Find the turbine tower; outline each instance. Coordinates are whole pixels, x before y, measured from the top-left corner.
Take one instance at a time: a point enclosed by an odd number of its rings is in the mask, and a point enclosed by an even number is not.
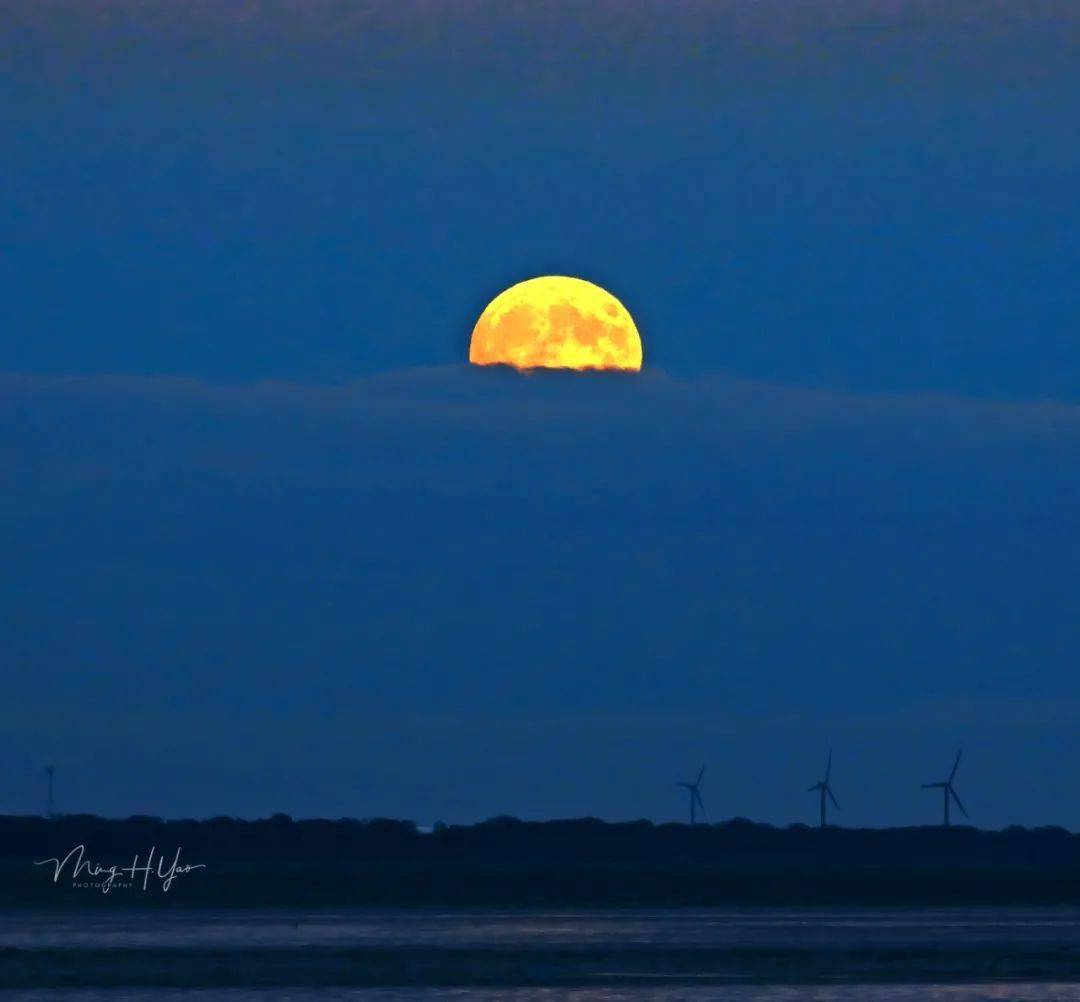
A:
[[[950,798],[955,801],[965,818],[969,816],[953,787],[953,782],[961,760],[962,748],[957,753],[952,769],[947,779],[943,781],[922,784],[922,788],[933,789],[941,789],[943,793],[943,803],[944,807],[943,826],[947,828],[950,824]]]
[[[808,792],[818,791],[820,795],[820,827],[824,828],[827,824],[826,814],[827,806],[826,798],[828,798],[839,811],[840,807],[832,791],[830,783],[832,753],[830,749],[828,756],[824,778],[809,788]]]
[[[700,793],[700,787],[706,766],[702,765],[696,780],[693,782],[680,781],[675,784],[688,790],[689,796],[690,824],[695,826],[696,822],[696,810],[699,806],[704,817],[706,813],[704,805]]]
[[[53,798],[54,776],[55,769],[53,765],[48,765],[45,770],[47,777],[47,810],[46,817],[50,818],[53,817]]]

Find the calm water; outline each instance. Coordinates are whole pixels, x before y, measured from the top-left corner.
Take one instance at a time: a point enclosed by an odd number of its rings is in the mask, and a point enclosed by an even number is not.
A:
[[[1080,909],[973,908],[935,909],[731,909],[520,911],[472,910],[385,910],[340,909],[292,910],[140,911],[124,907],[89,913],[0,911],[0,948],[116,948],[477,947],[780,947],[818,945],[831,948],[876,946],[913,947],[949,945],[995,948],[1018,944],[1080,948]]]
[[[640,1002],[659,999],[718,1000],[753,1002],[799,1000],[955,1000],[1080,1000],[1080,909],[799,909],[635,911],[376,911],[351,909],[142,912],[106,907],[90,913],[0,912],[0,957],[39,959],[46,977],[57,956],[70,958],[64,982],[85,987],[43,988],[26,979],[22,991],[0,991],[0,1000],[132,1000],[224,999],[239,1002],[256,999],[395,1000],[457,999]],[[588,987],[502,988],[318,988],[320,956],[353,969],[352,951],[369,951],[395,959],[463,950],[520,958],[534,978],[552,956],[552,981],[583,983]],[[204,960],[213,953],[240,964],[240,970],[270,970],[262,958],[275,958],[274,983],[257,990],[212,985],[214,967]],[[775,972],[768,966],[746,973],[724,966],[723,957],[741,952],[777,958]],[[965,976],[965,965],[1016,957],[1015,967],[998,964],[996,977]],[[129,987],[161,979],[168,968],[172,982],[209,986],[182,988]],[[1024,957],[1042,957],[1038,980]],[[812,967],[821,954],[830,957],[827,971]],[[100,987],[114,975],[128,987]]]
[[[219,989],[173,989],[35,990],[15,992],[0,990],[0,999],[18,999],[27,1002],[125,1002],[144,999],[148,1002],[180,1002],[184,1000],[235,1002],[291,1002],[313,998],[329,1002],[417,1002],[476,999],[492,1002],[656,1002],[663,1000],[695,1002],[896,1002],[1062,1002],[1080,999],[1080,987],[1074,984],[1034,984],[1012,983],[979,985],[864,985],[830,986],[743,986],[696,988],[616,988],[574,989],[552,988],[524,989],[316,989],[304,988],[248,990]]]

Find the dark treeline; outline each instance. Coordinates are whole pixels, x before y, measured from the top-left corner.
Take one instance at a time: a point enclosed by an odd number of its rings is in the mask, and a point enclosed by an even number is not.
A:
[[[607,823],[594,819],[530,822],[505,817],[467,826],[441,826],[423,833],[410,822],[386,819],[294,820],[280,815],[253,821],[221,817],[207,820],[107,819],[92,816],[0,817],[0,903],[91,903],[98,895],[51,881],[47,867],[34,866],[34,860],[63,856],[77,845],[85,845],[87,857],[107,865],[125,865],[152,847],[169,858],[179,846],[184,861],[206,866],[176,882],[166,898],[169,904],[560,905],[619,905],[855,903],[878,904],[929,903],[1080,903],[1080,836],[1055,827],[985,831],[963,826],[878,829],[775,827],[739,819],[714,825]],[[110,897],[153,905],[150,894],[113,891]]]
[[[373,859],[472,860],[507,862],[699,862],[714,865],[767,865],[817,863],[828,857],[855,866],[1080,866],[1080,836],[1059,827],[1021,828],[987,831],[966,826],[866,829],[793,825],[783,829],[742,819],[714,824],[653,823],[646,820],[611,824],[594,818],[532,822],[501,816],[471,825],[437,825],[433,832],[420,831],[413,822],[388,819],[296,820],[281,814],[253,821],[220,816],[206,820],[166,820],[142,815],[117,820],[88,815],[70,815],[53,818],[0,816],[0,857],[41,857],[83,842],[99,857],[145,850],[148,845],[182,846],[187,855],[198,854],[222,861],[282,860],[317,861],[344,853]]]

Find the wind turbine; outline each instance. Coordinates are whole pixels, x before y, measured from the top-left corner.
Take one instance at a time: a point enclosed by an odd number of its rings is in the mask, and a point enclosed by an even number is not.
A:
[[[824,778],[809,788],[808,792],[819,791],[820,795],[820,827],[827,827],[826,810],[827,806],[826,796],[839,811],[839,805],[833,793],[830,783],[832,753],[830,749],[828,756]]]
[[[704,817],[706,815],[705,808],[700,793],[700,787],[706,766],[702,765],[696,780],[692,783],[684,781],[677,782],[676,785],[684,788],[689,792],[690,825],[696,824],[696,810],[699,806]]]
[[[922,788],[939,789],[943,791],[944,816],[943,825],[947,828],[950,824],[950,798],[952,798],[963,814],[966,819],[968,815],[953,786],[953,782],[961,760],[962,748],[957,753],[952,769],[947,779],[943,781],[922,784]]]

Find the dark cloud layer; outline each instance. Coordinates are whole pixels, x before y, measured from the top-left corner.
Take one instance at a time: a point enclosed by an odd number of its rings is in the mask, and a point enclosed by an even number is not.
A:
[[[798,795],[808,763],[832,740],[840,751],[852,822],[904,821],[932,815],[913,784],[960,740],[969,742],[969,793],[982,823],[1080,821],[1070,804],[1080,791],[1064,769],[1080,693],[1072,666],[1080,614],[1075,594],[1080,476],[1080,410],[1060,403],[1019,404],[937,397],[847,395],[706,376],[522,374],[452,368],[395,372],[336,387],[273,383],[231,387],[164,378],[4,376],[0,388],[5,617],[0,638],[9,677],[6,754],[30,776],[43,755],[60,759],[71,809],[327,813],[470,817],[499,812],[667,816],[679,809],[666,784],[700,756],[714,762],[713,812],[786,820],[811,810]],[[28,778],[11,807],[34,807]],[[762,783],[744,773],[747,756],[756,756]]]

